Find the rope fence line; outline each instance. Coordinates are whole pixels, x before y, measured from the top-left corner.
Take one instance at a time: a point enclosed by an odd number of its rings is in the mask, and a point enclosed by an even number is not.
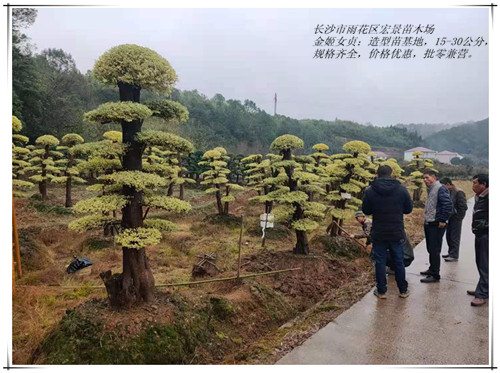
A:
[[[155,287],[158,288],[170,287],[185,286],[195,285],[216,282],[228,281],[261,276],[276,274],[300,270],[303,268],[298,267],[294,268],[255,273],[251,273],[243,275],[205,280],[189,282],[185,282],[165,284],[156,284]],[[105,289],[105,285],[94,285],[88,286],[83,284],[81,285],[68,285],[52,284],[30,285],[22,285],[18,284],[17,287],[49,287],[72,288],[78,288],[80,287]]]

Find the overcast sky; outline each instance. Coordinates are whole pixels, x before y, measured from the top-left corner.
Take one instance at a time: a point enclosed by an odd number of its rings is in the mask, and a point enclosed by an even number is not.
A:
[[[111,47],[123,43],[135,43],[152,48],[169,60],[179,76],[177,88],[189,90],[196,89],[209,97],[219,92],[228,99],[251,100],[267,112],[272,113],[274,92],[278,94],[278,112],[295,118],[310,118],[330,120],[337,118],[379,125],[389,125],[399,123],[446,123],[485,119],[488,115],[488,47],[472,49],[472,57],[464,60],[367,60],[368,48],[359,48],[362,57],[355,60],[313,60],[315,33],[316,24],[435,24],[435,33],[427,40],[430,48],[438,37],[483,37],[488,40],[488,8],[422,9],[169,9],[40,8],[35,24],[26,31],[39,51],[48,48],[61,48],[73,56],[79,69],[84,72],[91,68],[98,56]]]

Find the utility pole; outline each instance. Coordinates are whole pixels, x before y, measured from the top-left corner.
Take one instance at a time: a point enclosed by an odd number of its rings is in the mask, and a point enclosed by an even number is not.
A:
[[[277,103],[277,93],[275,93],[274,100],[274,115],[276,115]]]

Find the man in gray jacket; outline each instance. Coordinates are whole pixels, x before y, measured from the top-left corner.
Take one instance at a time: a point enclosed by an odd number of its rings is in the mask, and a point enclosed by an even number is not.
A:
[[[452,212],[452,204],[448,190],[437,180],[437,171],[430,169],[426,169],[423,173],[424,182],[428,189],[428,193],[424,212],[425,222],[424,227],[427,250],[429,254],[429,260],[430,264],[429,269],[419,274],[427,276],[419,281],[423,283],[431,283],[440,281],[440,256],[443,236],[446,228],[447,222]]]
[[[458,261],[461,235],[462,223],[468,208],[465,193],[460,189],[455,186],[449,178],[442,178],[441,183],[447,188],[450,193],[450,197],[453,205],[453,209],[446,228],[446,239],[448,246],[448,254],[442,255],[446,262],[454,262]]]

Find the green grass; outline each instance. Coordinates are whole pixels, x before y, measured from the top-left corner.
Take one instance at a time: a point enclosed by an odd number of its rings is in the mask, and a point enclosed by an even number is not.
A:
[[[52,205],[41,202],[35,200],[31,202],[31,207],[32,207],[39,212],[48,214],[63,215],[71,215],[73,214],[72,209],[57,205]]]

